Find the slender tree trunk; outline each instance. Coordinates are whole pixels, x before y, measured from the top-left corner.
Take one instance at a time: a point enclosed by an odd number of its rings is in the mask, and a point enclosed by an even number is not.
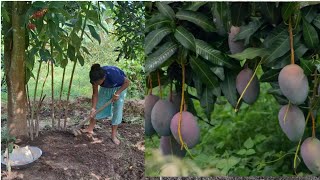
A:
[[[51,113],[52,123],[52,128],[54,128],[54,115],[55,117],[54,113],[55,109],[54,104],[54,65],[52,60],[51,63],[51,74],[52,80],[51,84],[52,96],[52,109]]]
[[[28,2],[20,2],[15,1],[11,2],[6,3],[12,3],[12,9],[11,13],[12,17],[12,41],[8,38],[5,44],[6,48],[5,53],[8,48],[8,43],[12,42],[12,46],[9,49],[8,54],[5,55],[5,59],[7,68],[7,74],[8,96],[8,126],[9,134],[17,137],[24,136],[28,136],[27,119],[27,104],[26,100],[25,77],[25,51],[26,47],[25,42],[25,25],[23,20],[28,6]]]
[[[67,99],[65,113],[64,125],[64,129],[66,129],[66,126],[68,114],[68,106],[70,94],[72,84],[74,72],[76,67],[77,61],[76,59],[74,62],[74,63],[73,67],[70,81],[68,90]]]
[[[36,105],[36,99],[37,89],[39,78],[41,67],[42,63],[40,60],[39,65],[39,66],[37,74],[35,88],[34,92],[34,96],[32,108],[31,117],[31,125],[30,130],[31,136],[31,140],[33,140],[33,134],[35,129],[34,122],[34,116]]]
[[[64,67],[63,72],[61,86],[60,91],[59,102],[59,106],[62,111],[63,107],[61,101],[63,89],[64,84],[64,80],[66,67]],[[58,129],[60,129],[60,118],[58,118]]]
[[[43,96],[43,90],[49,74],[49,62],[47,62],[47,73],[43,83],[40,96],[37,109],[36,112],[36,137],[38,137],[39,131],[39,113],[40,115],[39,111],[40,113],[42,103],[46,95]]]

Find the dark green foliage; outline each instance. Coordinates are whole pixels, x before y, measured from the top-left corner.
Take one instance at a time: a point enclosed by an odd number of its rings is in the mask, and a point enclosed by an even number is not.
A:
[[[185,111],[182,112],[181,129],[181,133],[183,141],[185,142],[188,147],[188,148],[192,148],[198,144],[200,139],[200,130],[194,116],[189,112]],[[178,126],[180,113],[176,113],[172,119],[170,127],[172,134],[179,144],[180,144],[180,141],[178,133]]]
[[[250,84],[246,90],[245,94],[244,92],[243,100],[248,104],[253,104],[257,99],[259,95],[260,91],[260,86],[259,81],[256,74]],[[247,68],[245,68],[239,73],[236,79],[236,87],[239,94],[241,95],[245,88],[249,82],[253,74],[253,72],[251,69]]]
[[[177,143],[177,141],[171,136],[162,136],[160,140],[160,149],[163,155],[174,155],[178,157],[184,157],[186,155],[186,151],[185,149],[181,150],[181,145]]]
[[[240,32],[240,27],[235,26],[231,26],[230,31],[228,38],[228,42],[229,48],[231,52],[231,54],[234,54],[242,52],[245,49],[243,41],[239,40],[237,41],[233,39],[237,36],[236,35]]]
[[[292,64],[285,66],[280,72],[278,79],[280,88],[283,95],[287,97],[291,102],[292,103],[298,105],[303,103],[306,99],[308,94],[309,86],[308,80],[304,73],[302,68],[295,64]]]
[[[152,125],[156,132],[161,136],[167,136],[171,135],[170,129],[170,125],[172,117],[173,117],[176,112],[176,110],[174,106],[170,101],[166,100],[159,100],[154,106],[151,113],[151,119]]]
[[[320,141],[316,138],[310,137],[306,139],[305,139],[301,146],[301,155],[304,162],[310,171],[315,175],[320,175]]]
[[[296,142],[300,140],[300,139],[303,135],[305,128],[305,118],[303,112],[296,106],[291,104],[289,105],[282,106],[282,107],[279,112],[278,117],[279,123],[283,131],[287,136],[290,140]]]
[[[147,136],[151,136],[156,133],[152,125],[151,120],[151,113],[154,106],[159,99],[159,97],[151,94],[147,96],[146,95],[144,102],[144,109],[145,127],[145,135]]]

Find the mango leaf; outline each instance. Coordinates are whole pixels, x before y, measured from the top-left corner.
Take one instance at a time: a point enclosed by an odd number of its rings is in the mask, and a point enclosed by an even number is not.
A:
[[[285,2],[282,6],[281,11],[282,17],[284,21],[288,21],[289,17],[298,10],[299,6],[299,3],[297,2]]]
[[[146,21],[145,26],[145,31],[147,32],[151,30],[152,29],[156,29],[168,24],[169,24],[174,21],[171,20],[167,17],[161,14],[157,14],[159,15],[154,16],[150,19]]]
[[[252,59],[256,58],[257,57],[264,57],[268,55],[268,51],[264,48],[248,48],[246,49],[240,53],[235,54],[231,55],[228,55],[231,57],[239,60]]]
[[[98,11],[94,10],[90,10],[86,12],[88,19],[89,19],[96,24],[100,23],[99,22],[99,16]]]
[[[191,2],[190,5],[185,9],[187,10],[196,11],[202,6],[206,4],[208,2],[202,2],[198,1],[200,2]]]
[[[267,20],[267,21],[273,25],[277,25],[281,18],[281,9],[278,7],[277,7],[275,2],[261,2],[263,3],[259,3],[261,7],[260,9],[262,14]]]
[[[225,97],[232,106],[235,107],[237,103],[238,95],[236,88],[236,76],[237,76],[235,72],[231,71],[232,72],[225,73],[225,79],[220,84],[221,89]]]
[[[308,5],[310,6],[307,6],[301,9],[302,13],[302,15],[308,23],[311,23],[313,20],[317,15],[317,7],[312,5]]]
[[[172,32],[170,28],[166,27],[162,27],[164,28],[157,29],[151,32],[146,36],[145,41],[145,54],[149,54],[152,50],[155,47],[159,44],[164,37]]]
[[[156,2],[156,6],[160,12],[160,13],[169,18],[172,20],[174,20],[175,16],[175,14],[172,8],[168,5],[164,3],[160,2]]]
[[[81,66],[85,65],[84,64],[84,59],[82,55],[78,52],[77,54],[77,58]]]
[[[244,45],[250,44],[249,43],[250,37],[259,29],[264,22],[259,19],[254,19],[254,20],[249,23],[249,24],[245,26],[241,26],[241,30],[236,36],[234,39],[235,41],[243,39],[245,39],[245,41]]]
[[[211,71],[215,73],[218,78],[219,76],[219,79],[223,81],[225,77],[224,72],[224,71],[223,67],[212,67],[209,69],[213,70]]]
[[[196,53],[203,57],[205,59],[213,63],[214,64],[221,66],[225,66],[229,68],[233,68],[233,64],[230,58],[223,56],[220,51],[213,49],[209,44],[204,41],[197,39],[195,40],[196,46]]]
[[[40,49],[39,52],[40,57],[42,61],[47,61],[51,59],[51,57],[50,52],[46,49]]]
[[[273,69],[281,69],[285,66],[291,63],[291,53],[289,50],[285,55],[280,57],[275,60],[274,61],[274,62],[267,65],[266,66],[270,67]],[[297,36],[294,39],[294,53],[295,59],[296,61],[306,53],[308,49],[305,45],[300,42],[301,34]]]
[[[214,87],[218,85],[218,80],[216,76],[214,74],[210,69],[206,63],[199,58],[196,58],[192,56],[190,56],[190,62],[191,68],[192,68],[194,73],[200,77],[201,81],[209,87]]]
[[[200,97],[201,97],[202,91],[203,91],[203,87],[204,87],[202,82],[199,76],[194,76],[192,77],[194,84],[194,86],[197,92],[197,96]]]
[[[177,12],[176,17],[181,20],[185,20],[191,22],[200,27],[207,32],[213,32],[215,29],[213,22],[213,21],[208,18],[208,17],[201,13],[192,11],[184,10],[179,10],[181,11]]]
[[[91,34],[93,38],[95,38],[99,43],[100,44],[101,44],[101,40],[100,35],[96,32],[95,28],[91,25],[87,25],[89,28]]]
[[[280,32],[279,35],[276,35],[277,39],[274,40],[272,46],[269,47],[268,50],[270,53],[268,57],[267,57],[263,63],[266,64],[268,64],[272,62],[277,58],[282,56],[287,52],[290,50],[290,38],[287,30],[285,29],[283,29],[283,32]]]
[[[71,44],[68,44],[67,54],[69,58],[71,61],[75,61],[76,60],[75,53],[76,50],[75,49]]]
[[[254,145],[254,143],[252,139],[251,138],[250,136],[244,143],[244,147],[246,147],[248,149],[252,148]]]
[[[179,46],[175,43],[171,42],[166,42],[168,43],[163,44],[158,50],[148,56],[145,63],[145,70],[147,73],[155,70],[159,67],[167,60],[177,51],[178,47]]]
[[[280,70],[272,69],[269,70],[265,72],[264,73],[260,78],[260,82],[277,82],[278,80],[278,76],[280,72]]]
[[[242,149],[240,150],[235,154],[241,155],[245,155],[247,151],[246,149]]]
[[[319,14],[314,18],[313,23],[319,30],[320,28],[320,14]]]
[[[206,115],[208,120],[210,121],[211,119],[211,114],[214,108],[215,101],[215,97],[212,92],[212,88],[205,87],[203,91],[200,99],[200,104],[204,111]]]
[[[193,51],[196,51],[196,48],[195,39],[192,33],[191,33],[183,27],[182,26],[178,26],[174,34],[175,37],[184,47]]]
[[[229,7],[228,2],[213,2],[213,6],[211,10],[215,19],[215,21],[214,22],[217,28],[218,34],[222,36],[226,34],[229,30],[230,26],[229,28],[230,15],[230,11]]]
[[[71,39],[71,43],[75,48],[77,50],[81,49],[80,48],[81,43],[82,39],[75,33],[73,31],[70,35]]]
[[[303,35],[305,43],[308,48],[318,48],[319,40],[318,34],[314,27],[309,23],[305,20],[303,20]]]
[[[82,46],[83,51],[89,55],[91,55],[89,51],[86,47]]]
[[[313,60],[308,60],[301,58],[300,59],[300,65],[303,70],[304,70],[304,74],[307,76],[311,75],[313,72],[314,74],[314,72],[316,68],[315,64],[311,61]]]
[[[242,22],[245,19],[249,16],[249,3],[245,2],[232,2],[231,5],[230,9],[231,15],[231,24],[234,26],[241,26]]]
[[[267,37],[263,42],[263,44],[265,48],[269,48],[273,46],[274,42],[277,41],[278,38],[285,35],[288,35],[288,31],[286,25],[283,23],[279,25],[272,30]]]

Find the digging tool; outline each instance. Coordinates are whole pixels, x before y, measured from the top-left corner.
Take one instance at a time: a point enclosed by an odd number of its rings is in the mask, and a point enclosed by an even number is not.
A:
[[[81,134],[80,128],[85,124],[85,123],[91,119],[91,117],[87,117],[86,119],[80,122],[80,124],[79,124],[74,128],[72,130],[72,134],[74,134],[74,136],[82,135]],[[112,99],[109,100],[109,101],[105,103],[105,104],[96,111],[96,115],[97,114],[100,112],[112,103]]]

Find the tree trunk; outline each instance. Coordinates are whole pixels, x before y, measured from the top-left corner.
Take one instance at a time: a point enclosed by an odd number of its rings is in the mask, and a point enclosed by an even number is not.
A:
[[[12,40],[11,42],[9,37],[6,42],[6,46],[9,40],[12,44],[11,49],[7,52],[5,49],[5,53],[10,53],[10,55],[7,54],[5,61],[7,61],[7,74],[8,96],[8,126],[9,134],[16,137],[26,136],[28,135],[27,120],[27,108],[25,84],[25,29],[25,25],[23,21],[27,10],[28,2],[20,2],[15,1],[11,2],[6,3],[12,3]]]

